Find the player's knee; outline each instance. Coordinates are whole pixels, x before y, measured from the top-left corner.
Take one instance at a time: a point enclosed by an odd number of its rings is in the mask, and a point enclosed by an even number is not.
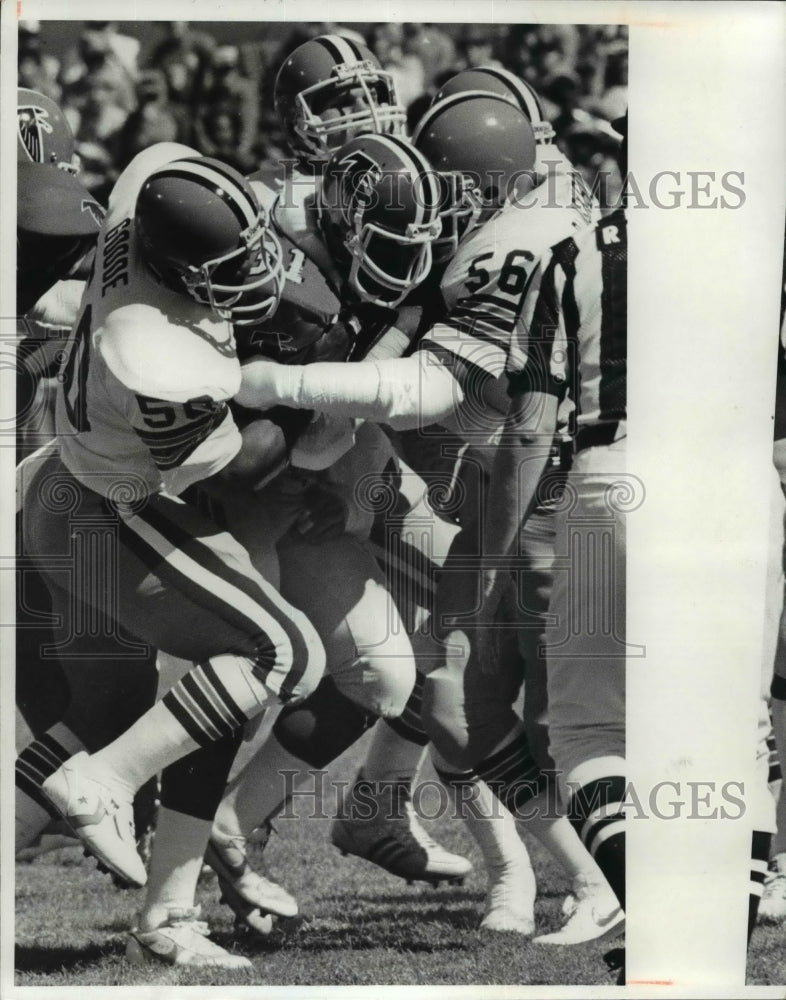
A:
[[[326,676],[310,696],[295,706],[284,709],[276,721],[273,732],[280,744],[291,754],[315,768],[325,767],[354,743],[375,720],[373,715],[356,704],[339,691],[332,677]]]
[[[305,698],[316,690],[323,677],[326,666],[326,654],[321,638],[307,617],[303,616],[297,620],[301,641],[295,649],[302,649],[302,653],[296,654],[293,658],[293,665],[295,673],[300,678],[295,684],[293,690],[293,698]]]
[[[326,659],[324,647],[316,630],[304,615],[296,613],[286,623],[286,629],[282,629],[275,638],[267,633],[260,633],[256,638],[257,661],[261,666],[255,672],[260,680],[286,703],[302,701],[316,690],[324,674]]]
[[[331,669],[331,675],[338,689],[348,698],[362,708],[381,718],[392,719],[399,717],[404,711],[415,684],[416,672],[414,657],[408,652],[401,651],[397,654],[384,655],[384,646],[382,654],[362,654],[350,661]]]

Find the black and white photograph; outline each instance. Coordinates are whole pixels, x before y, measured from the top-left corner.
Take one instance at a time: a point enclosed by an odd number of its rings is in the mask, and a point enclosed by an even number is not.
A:
[[[404,987],[511,996],[553,986],[548,995],[733,995],[786,983],[786,739],[784,227],[786,13],[779,3],[732,4],[600,3],[403,4],[395,20],[358,20],[384,9],[317,5],[142,3],[131,7],[21,2],[3,19],[2,362],[2,831],[2,861],[2,995],[51,996],[70,988],[138,987],[158,998],[197,986],[226,998],[245,988]],[[660,143],[683,100],[672,146]]]

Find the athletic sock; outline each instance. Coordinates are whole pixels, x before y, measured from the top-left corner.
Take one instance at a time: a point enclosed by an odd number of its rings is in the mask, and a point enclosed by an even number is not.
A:
[[[153,775],[198,748],[232,734],[261,709],[266,699],[265,687],[255,676],[249,661],[244,657],[224,655],[195,666],[171,688],[167,694],[149,710],[121,736],[92,757],[95,765],[134,791]]]
[[[623,775],[619,774],[605,776],[585,783],[572,792],[568,805],[568,817],[585,846],[600,868],[618,899],[621,907],[625,909],[625,858],[624,799],[626,783]]]
[[[362,774],[363,780],[367,782],[380,794],[388,787],[396,790],[395,799],[402,797],[411,798],[414,783],[426,754],[426,747],[405,737],[384,722],[376,727],[370,748],[358,777]]]
[[[437,773],[451,796],[456,813],[465,823],[482,854],[488,874],[512,867],[518,868],[521,880],[520,890],[523,897],[517,901],[519,905],[534,903],[536,888],[535,878],[527,850],[518,833],[513,815],[505,808],[486,783],[471,771],[459,773],[448,771],[442,761],[435,763]]]
[[[550,852],[572,880],[581,875],[594,883],[603,881],[603,875],[598,865],[591,856],[567,818],[559,810],[557,785],[552,776],[540,768],[531,753],[523,730],[518,726],[512,737],[476,766],[476,770],[500,800],[529,833],[536,837]]]
[[[187,909],[194,906],[197,883],[212,825],[211,821],[190,816],[162,807],[159,811],[156,831],[150,863],[145,901],[140,915],[139,924],[141,930],[150,930],[160,925],[167,918],[169,908]]]
[[[768,863],[772,834],[768,832],[754,831],[752,835],[751,850],[751,864],[748,915],[747,939],[749,944],[756,923],[764,882],[768,869]]]
[[[58,814],[48,803],[40,791],[41,784],[69,758],[84,748],[82,743],[63,723],[56,723],[47,732],[24,748],[16,760],[15,775],[15,808],[16,852],[29,846],[47,825],[51,818],[59,818]]]
[[[225,836],[248,838],[255,828],[277,815],[294,792],[304,787],[311,777],[308,763],[297,757],[281,745],[272,732],[267,740],[254,757],[246,766],[228,785],[215,816],[214,824],[216,831]]]

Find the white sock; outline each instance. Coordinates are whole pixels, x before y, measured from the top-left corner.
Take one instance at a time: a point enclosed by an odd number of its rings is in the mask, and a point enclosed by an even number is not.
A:
[[[248,837],[264,820],[274,816],[279,812],[292,790],[303,787],[310,780],[309,765],[283,748],[272,732],[266,741],[244,768],[228,785],[223,799],[216,813],[214,824],[216,831],[224,835]]]
[[[605,877],[597,864],[565,815],[557,816],[552,795],[556,793],[556,789],[546,789],[526,805],[526,818],[518,820],[526,831],[536,837],[539,841],[553,856],[572,880],[579,876],[584,876],[591,883],[605,883]]]
[[[363,765],[363,778],[373,784],[406,783],[411,789],[427,752],[427,748],[403,737],[390,726],[380,721],[376,726],[370,747]]]
[[[139,930],[151,930],[158,926],[167,918],[170,908],[186,909],[194,906],[197,882],[200,873],[212,823],[161,807],[158,814],[155,838],[153,842],[145,901],[139,919]]]

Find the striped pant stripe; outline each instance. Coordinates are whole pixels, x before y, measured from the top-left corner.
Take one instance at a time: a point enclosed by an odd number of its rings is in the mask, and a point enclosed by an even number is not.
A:
[[[120,523],[120,539],[153,573],[201,607],[214,614],[248,637],[249,645],[244,654],[254,662],[256,675],[265,683],[276,661],[275,648],[280,649],[283,660],[293,656],[292,642],[281,624],[264,606],[272,603],[253,580],[232,570],[204,544],[189,536],[188,552],[178,546],[183,538],[183,532],[170,532],[167,521],[160,525],[168,531],[166,535],[151,524],[147,508],[144,516],[138,515]],[[305,667],[305,644],[300,636],[304,655],[296,671],[290,670],[283,679],[271,679],[269,686],[283,701],[289,698]],[[181,537],[167,537],[173,533]]]
[[[221,539],[248,559],[246,552],[230,534],[222,532],[216,536],[218,551],[214,550],[206,540],[195,537],[186,530],[164,510],[149,504],[144,513],[144,519],[165,539],[217,581],[221,589],[215,592],[222,595],[225,588],[229,595],[228,602],[235,607],[238,599],[232,597],[232,591],[239,592],[244,596],[239,608],[248,606],[246,613],[253,619],[261,622],[263,632],[269,637],[267,655],[275,659],[277,647],[284,646],[291,667],[280,689],[283,699],[289,699],[295,687],[302,679],[308,663],[308,650],[305,639],[294,618],[298,616],[306,619],[294,608],[288,607],[276,590],[254,571],[249,562],[248,572],[234,567],[221,552]],[[208,586],[215,587],[215,581]]]

